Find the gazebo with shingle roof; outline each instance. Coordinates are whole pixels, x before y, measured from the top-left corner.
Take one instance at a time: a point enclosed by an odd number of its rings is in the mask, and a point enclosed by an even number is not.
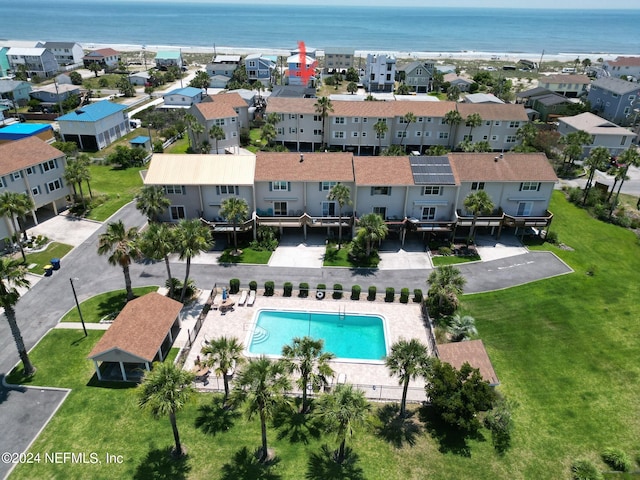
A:
[[[183,305],[179,302],[154,292],[133,300],[129,301],[90,353],[87,358],[93,360],[98,380],[108,379],[128,381],[137,380],[143,370],[150,370],[152,362],[156,360],[163,361],[171,347],[180,329],[180,311]],[[119,376],[115,366],[119,365]]]
[[[448,363],[459,370],[464,363],[468,363],[472,367],[478,369],[483,379],[488,382],[491,386],[496,386],[500,384],[489,357],[482,342],[482,340],[475,340],[449,343],[437,345],[439,359]]]

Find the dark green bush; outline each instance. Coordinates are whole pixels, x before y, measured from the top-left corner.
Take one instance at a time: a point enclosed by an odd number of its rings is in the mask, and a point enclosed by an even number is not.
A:
[[[361,292],[361,287],[358,285],[353,285],[352,288],[351,296],[351,300],[359,300]]]
[[[572,477],[573,480],[602,480],[603,476],[592,463],[588,460],[578,460],[573,462],[571,467]]]
[[[548,231],[546,235],[546,241],[553,244],[557,244],[558,242],[558,235],[557,231]]]
[[[325,291],[326,289],[326,285],[324,284],[318,284],[316,288],[317,291]]]
[[[255,281],[251,281],[250,280],[249,285],[250,290],[257,291],[257,282]]]
[[[409,297],[409,289],[407,288],[402,288],[401,290],[400,299],[400,303],[404,303],[404,304],[408,303]]]
[[[304,298],[308,297],[309,287],[308,283],[304,282],[303,282],[299,284],[299,297]]]
[[[291,297],[292,293],[293,284],[290,282],[286,282],[284,283],[283,292],[283,296],[286,297]]]
[[[395,293],[395,289],[392,287],[388,287],[386,288],[385,297],[385,302],[392,302],[394,301]]]
[[[265,284],[265,296],[273,296],[274,292],[274,282],[272,281],[266,281]]]
[[[367,300],[371,301],[375,301],[376,299],[376,292],[377,290],[375,286],[370,286],[368,290],[368,295]]]
[[[236,278],[234,278],[230,280],[230,294],[237,294],[239,291],[240,284],[240,280]]]
[[[438,248],[438,254],[444,256],[448,256],[452,254],[452,249],[446,246],[442,246]]]
[[[619,449],[613,448],[606,448],[603,453],[602,456],[603,461],[613,469],[617,471],[628,472],[631,468],[631,462],[627,454]]]
[[[413,294],[414,292],[414,297],[413,301],[416,303],[421,303],[423,299],[423,293],[421,289],[414,289]]]
[[[343,292],[342,293],[343,288],[341,284],[334,284],[333,287],[333,298],[337,300],[342,298]]]

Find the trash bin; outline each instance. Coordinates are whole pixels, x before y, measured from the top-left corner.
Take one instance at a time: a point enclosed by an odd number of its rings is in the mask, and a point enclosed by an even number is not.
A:
[[[52,265],[53,270],[59,270],[60,268],[60,259],[58,258],[52,258],[50,261],[51,267]]]
[[[52,276],[53,270],[53,266],[51,265],[46,265],[44,268],[44,275],[45,277]]]

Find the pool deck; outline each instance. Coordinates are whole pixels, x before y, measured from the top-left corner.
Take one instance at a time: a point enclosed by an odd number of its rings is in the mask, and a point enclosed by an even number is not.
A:
[[[267,309],[330,312],[335,313],[342,309],[348,314],[373,314],[383,316],[386,322],[385,331],[388,351],[391,345],[402,338],[409,339],[415,338],[428,345],[427,332],[424,328],[419,304],[413,303],[404,304],[366,301],[364,293],[359,301],[350,300],[347,293],[347,299],[335,300],[329,297],[320,301],[313,298],[302,299],[295,297],[266,297],[258,295],[253,306],[238,306],[239,295],[230,296],[236,301],[236,308],[223,314],[218,310],[211,310],[208,314],[189,354],[185,363],[185,369],[192,369],[205,339],[211,339],[222,336],[235,337],[241,340],[247,350],[249,337],[257,312],[261,309]],[[387,369],[382,362],[343,360],[335,360],[330,363],[335,372],[334,386],[340,374],[346,375],[346,382],[357,386],[364,391],[367,397],[373,400],[401,400],[402,388],[398,384],[397,377],[390,377]],[[419,379],[410,383],[407,397],[408,401],[425,401],[424,381]],[[196,382],[197,389],[218,391],[223,389],[223,380],[212,371],[209,375],[207,384]],[[301,392],[293,390],[294,395]]]

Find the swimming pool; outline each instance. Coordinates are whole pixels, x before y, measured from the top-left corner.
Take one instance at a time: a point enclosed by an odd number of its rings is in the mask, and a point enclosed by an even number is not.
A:
[[[324,350],[335,354],[338,359],[356,359],[374,361],[381,361],[387,353],[384,321],[383,317],[376,315],[354,314],[330,312],[281,311],[274,310],[260,310],[256,315],[256,319],[250,334],[248,351],[250,354],[281,355],[282,347],[290,343],[294,337],[300,337],[309,336],[313,338],[320,338],[324,340]]]

